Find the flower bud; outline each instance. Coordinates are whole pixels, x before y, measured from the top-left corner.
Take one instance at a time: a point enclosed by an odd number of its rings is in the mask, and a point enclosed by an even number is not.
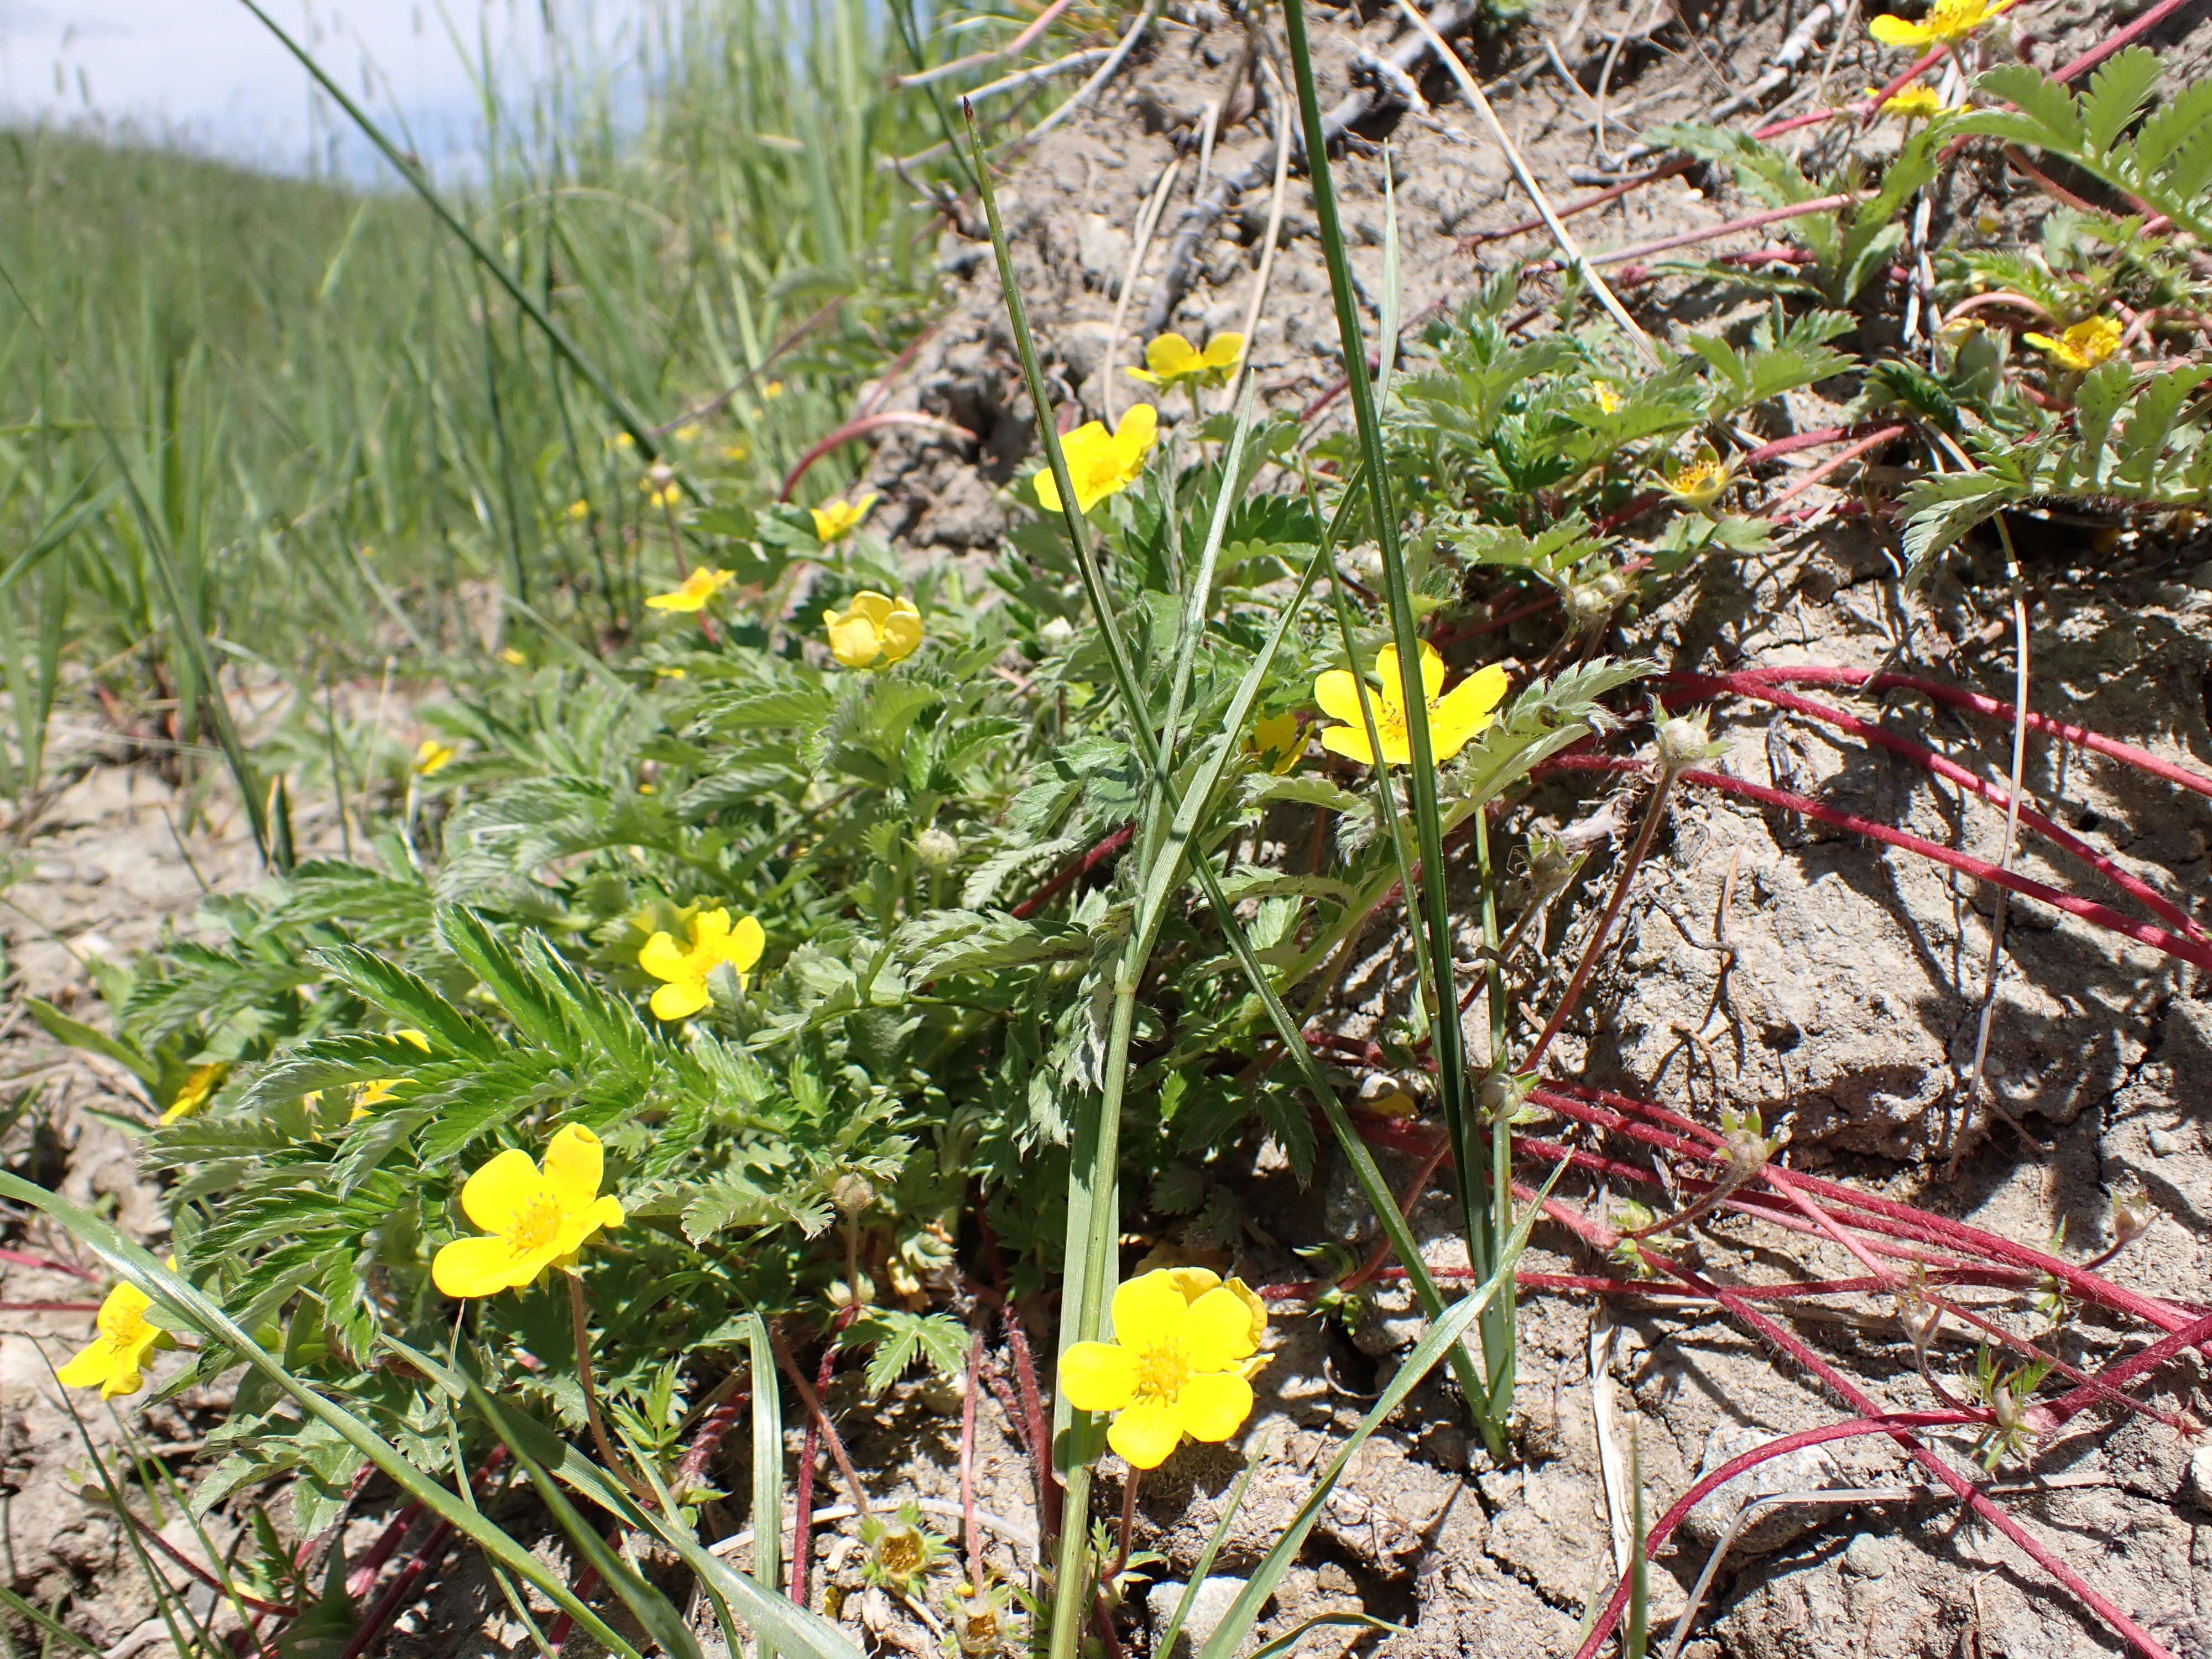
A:
[[[1600,582],[1578,582],[1569,589],[1565,600],[1565,607],[1571,625],[1577,630],[1593,626],[1605,619],[1615,607],[1616,597],[1605,591]]]
[[[2148,1193],[2139,1188],[2116,1195],[2112,1203],[2111,1222],[2116,1245],[2127,1245],[2143,1234],[2155,1218],[2156,1213]]]
[[[856,1172],[848,1172],[839,1176],[830,1188],[830,1196],[838,1209],[848,1217],[855,1216],[874,1202],[877,1196],[876,1189],[866,1177]]]
[[[1915,1302],[1902,1310],[1900,1316],[1905,1333],[1917,1350],[1925,1350],[1941,1330],[1943,1317],[1942,1310],[1934,1304],[1923,1302]]]
[[[840,1310],[854,1306],[864,1308],[873,1304],[875,1297],[875,1288],[871,1279],[864,1273],[858,1276],[856,1283],[850,1285],[843,1279],[834,1281],[828,1289],[827,1298],[833,1308]]]
[[[1073,641],[1075,633],[1074,626],[1067,618],[1055,616],[1046,620],[1039,629],[1039,642],[1048,651],[1055,653],[1064,652]]]
[[[951,866],[960,857],[961,845],[957,836],[941,828],[933,825],[925,829],[915,837],[914,847],[916,856],[922,865],[930,869],[941,871]]]
[[[952,1632],[962,1654],[971,1659],[981,1659],[1000,1651],[1004,1626],[998,1609],[987,1596],[974,1594],[969,1586],[962,1585],[951,1601]]]
[[[1656,741],[1659,765],[1670,771],[1680,770],[1710,757],[1711,744],[1705,722],[1701,717],[1679,716],[1665,720],[1659,727]]]

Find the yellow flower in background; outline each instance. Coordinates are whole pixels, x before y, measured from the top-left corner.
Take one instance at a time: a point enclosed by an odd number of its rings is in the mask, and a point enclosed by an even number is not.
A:
[[[1711,445],[1703,445],[1691,459],[1676,465],[1672,471],[1658,475],[1662,490],[1681,506],[1701,510],[1711,505],[1725,492],[1732,480],[1733,467],[1724,464]]]
[[[1936,0],[1922,21],[1917,22],[1890,15],[1876,16],[1868,24],[1870,35],[1883,45],[1924,49],[1932,46],[1948,46],[1966,38],[2011,5],[2015,0]]]
[[[456,757],[458,751],[456,747],[442,744],[432,738],[426,738],[418,745],[414,762],[414,769],[419,775],[428,776],[435,774]]]
[[[783,395],[785,389],[784,383],[780,380],[772,380],[766,383],[761,389],[761,396],[765,399],[775,399]]]
[[[2124,331],[2117,320],[2100,315],[2070,325],[2057,338],[2038,332],[2027,332],[2022,337],[2065,368],[2079,372],[2095,368],[2111,358],[2118,349]]]
[[[1206,1269],[1155,1269],[1119,1286],[1112,1301],[1114,1341],[1075,1343],[1060,1358],[1059,1375],[1061,1393],[1079,1410],[1115,1413],[1108,1432],[1109,1445],[1137,1469],[1157,1468],[1187,1436],[1214,1443],[1227,1440],[1248,1419],[1255,1401],[1249,1382],[1266,1326],[1266,1312],[1253,1293],[1235,1279],[1224,1285]]]
[[[99,1387],[103,1400],[136,1393],[143,1384],[143,1369],[147,1353],[163,1333],[144,1317],[152,1301],[133,1284],[118,1283],[105,1297],[96,1316],[94,1342],[60,1368],[56,1376],[64,1385],[74,1388]],[[167,1263],[173,1271],[173,1255]]]
[[[1249,749],[1271,772],[1282,775],[1295,769],[1303,757],[1306,726],[1294,710],[1261,718],[1254,724]]]
[[[734,463],[742,462],[749,459],[750,453],[749,446],[741,440],[725,444],[720,451],[723,459]]]
[[[571,1265],[583,1244],[603,1228],[621,1226],[625,1218],[619,1200],[599,1194],[604,1174],[604,1151],[598,1136],[573,1123],[557,1131],[546,1148],[542,1170],[520,1149],[504,1150],[468,1178],[461,1193],[461,1206],[470,1222],[489,1237],[458,1238],[442,1247],[433,1261],[433,1280],[446,1295],[465,1298],[488,1297],[507,1289],[527,1287],[549,1267]]]
[[[870,492],[850,504],[841,497],[810,511],[817,540],[825,545],[836,543],[851,534],[866,517],[878,498],[877,492]]]
[[[353,1107],[349,1121],[354,1121],[369,1115],[370,1109],[395,1098],[398,1089],[410,1080],[403,1077],[372,1079],[359,1085],[355,1092]],[[408,1042],[426,1054],[431,1052],[427,1035],[418,1030],[404,1027],[392,1034],[396,1038]]]
[[[509,647],[501,649],[498,653],[499,661],[512,666],[524,665],[528,659],[519,648]]]
[[[697,441],[702,434],[702,428],[698,422],[689,422],[676,428],[671,435],[679,443],[688,445]]]
[[[1594,380],[1591,384],[1592,396],[1601,412],[1608,416],[1617,412],[1623,405],[1624,400],[1620,395],[1607,381]]]
[[[654,464],[640,479],[640,489],[645,493],[651,506],[660,511],[672,511],[682,503],[684,492],[672,469],[662,464]]]
[[[848,609],[824,611],[824,620],[833,656],[842,665],[854,669],[893,665],[911,654],[922,641],[923,629],[920,613],[910,599],[902,595],[896,600],[869,589],[855,595]]]
[[[1060,442],[1079,511],[1087,512],[1097,502],[1127,488],[1140,476],[1145,460],[1157,438],[1157,411],[1152,405],[1139,404],[1125,413],[1115,431],[1109,434],[1100,421],[1089,422],[1065,435]],[[1062,502],[1048,465],[1034,475],[1033,486],[1039,504],[1048,511],[1060,511]]]
[[[589,501],[585,499],[578,498],[571,502],[566,510],[566,515],[571,521],[580,522],[588,518],[591,511]]]
[[[1932,88],[1916,82],[1902,88],[1881,104],[1881,112],[1907,120],[1932,120],[1943,112],[1947,106],[1940,93]],[[1862,95],[1870,100],[1879,97],[1879,88],[1868,88]]]
[[[735,971],[740,990],[747,986],[750,971],[758,963],[765,946],[764,931],[757,920],[747,915],[732,924],[726,907],[701,911],[691,924],[689,946],[679,945],[673,935],[665,931],[654,933],[641,949],[637,961],[646,972],[665,982],[655,991],[649,1004],[653,1014],[665,1022],[686,1018],[708,1006],[712,1000],[707,981],[714,969],[726,962]]]
[[[1508,687],[1508,677],[1502,665],[1491,664],[1471,675],[1448,695],[1440,696],[1446,674],[1444,663],[1432,645],[1421,644],[1421,667],[1433,760],[1441,763],[1454,757],[1474,736],[1488,726]],[[1326,749],[1364,764],[1376,763],[1361,709],[1358,684],[1349,670],[1327,670],[1315,680],[1315,696],[1323,713],[1346,724],[1323,727],[1320,737]],[[1395,646],[1382,647],[1374,667],[1380,684],[1370,693],[1385,764],[1406,764],[1411,759],[1399,653]]]
[[[703,609],[726,585],[735,579],[735,573],[702,565],[690,571],[678,588],[648,597],[646,602],[649,608],[678,612],[696,612]]]
[[[217,1061],[195,1066],[186,1076],[167,1108],[160,1115],[159,1124],[165,1127],[200,1111],[230,1070],[228,1062]]]
[[[1164,390],[1188,382],[1214,388],[1224,383],[1243,356],[1245,341],[1242,333],[1229,331],[1212,336],[1202,353],[1179,332],[1168,332],[1153,338],[1146,348],[1146,368],[1124,369],[1130,377]]]

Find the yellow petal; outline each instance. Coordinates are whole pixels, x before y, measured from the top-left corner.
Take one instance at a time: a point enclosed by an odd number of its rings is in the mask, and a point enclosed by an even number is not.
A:
[[[836,611],[824,611],[824,621],[833,657],[840,665],[851,668],[868,667],[882,652],[882,637],[878,626],[856,606],[841,613]]]
[[[1060,1389],[1072,1407],[1094,1412],[1118,1411],[1128,1405],[1133,1396],[1136,1371],[1134,1358],[1129,1350],[1114,1344],[1086,1341],[1073,1344],[1060,1358],[1059,1370]]]
[[[1424,641],[1419,642],[1421,682],[1425,702],[1433,702],[1441,692],[1447,672],[1443,659],[1433,646]],[[1376,667],[1377,676],[1394,704],[1402,696],[1401,675],[1399,654],[1395,646],[1385,646],[1378,654]]]
[[[1245,1306],[1250,1324],[1249,1339],[1252,1350],[1255,1350],[1264,1337],[1267,1323],[1267,1312],[1260,1297],[1239,1278],[1232,1277],[1226,1281],[1224,1288],[1237,1297]]]
[[[1881,15],[1869,21],[1869,30],[1873,38],[1882,44],[1896,46],[1924,46],[1933,37],[1932,31],[1923,25],[1913,23],[1895,16]]]
[[[713,959],[718,956],[720,945],[731,932],[731,918],[726,906],[701,910],[692,925],[693,956]]]
[[[678,980],[687,973],[685,952],[678,945],[672,933],[662,931],[654,933],[640,952],[639,963],[643,969],[656,978],[669,981]]]
[[[659,1019],[671,1022],[688,1018],[709,1005],[711,999],[702,980],[672,982],[662,986],[653,994],[649,1002],[650,1010]]]
[[[1370,765],[1375,764],[1375,756],[1364,726],[1349,725],[1325,726],[1319,734],[1323,748],[1361,764]]]
[[[895,604],[883,627],[883,651],[886,664],[902,661],[917,648],[923,637],[923,624],[919,612],[910,599],[902,596]]]
[[[545,1188],[565,1214],[586,1212],[597,1199],[604,1175],[604,1148],[599,1138],[582,1125],[568,1124],[557,1132],[548,1145],[544,1157],[543,1176]]]
[[[430,1052],[430,1044],[425,1033],[412,1028],[402,1028],[392,1034],[396,1038],[411,1044],[422,1052],[427,1054]]]
[[[1146,364],[1154,375],[1170,379],[1185,374],[1199,363],[1199,355],[1188,339],[1178,332],[1170,331],[1156,337],[1146,348]]]
[[[81,1352],[59,1369],[56,1376],[64,1385],[73,1388],[87,1388],[105,1383],[112,1374],[116,1357],[113,1344],[102,1337]]]
[[[1173,1403],[1173,1414],[1181,1431],[1200,1441],[1216,1443],[1228,1439],[1246,1421],[1253,1407],[1253,1393],[1248,1380],[1237,1371],[1194,1374],[1185,1380]]]
[[[1221,369],[1232,367],[1240,360],[1245,343],[1243,334],[1237,331],[1225,331],[1216,335],[1210,340],[1203,355],[1205,365],[1210,368]]]
[[[1438,700],[1431,715],[1433,754],[1439,762],[1456,755],[1472,738],[1490,725],[1492,715],[1508,689],[1509,677],[1502,665],[1492,664],[1485,666]]]
[[[1227,1371],[1254,1352],[1251,1317],[1246,1303],[1225,1287],[1215,1286],[1190,1304],[1185,1326],[1185,1342],[1191,1365],[1200,1372]]]
[[[433,1260],[433,1282],[444,1295],[461,1298],[488,1297],[510,1287],[518,1261],[503,1237],[473,1237],[455,1240],[442,1247]],[[520,1281],[526,1284],[536,1275],[534,1271]]]
[[[599,1199],[583,1210],[565,1215],[552,1247],[561,1258],[573,1257],[591,1238],[605,1227],[621,1225],[623,1218],[619,1201],[611,1196]]]
[[[732,931],[725,950],[724,957],[741,976],[748,973],[759,961],[764,948],[764,930],[757,918],[747,915],[739,919]]]
[[[1033,476],[1032,483],[1035,493],[1041,507],[1050,513],[1060,511],[1061,501],[1051,469],[1048,465]]]
[[[1108,1437],[1110,1447],[1136,1468],[1148,1469],[1158,1467],[1177,1448],[1182,1435],[1182,1428],[1175,1411],[1168,1406],[1147,1401],[1132,1406],[1117,1415],[1109,1427]]]
[[[1362,713],[1356,677],[1347,670],[1332,669],[1318,676],[1313,685],[1316,702],[1325,714],[1347,723],[1364,732]]]
[[[1115,430],[1113,441],[1121,469],[1132,481],[1157,437],[1157,410],[1149,404],[1137,404],[1124,414]]]
[[[136,1392],[142,1385],[145,1358],[162,1332],[150,1325],[143,1327],[137,1335],[127,1341],[115,1344],[116,1358],[112,1375],[101,1390],[103,1400]]]
[[[1211,1270],[1201,1267],[1187,1265],[1162,1269],[1170,1275],[1178,1291],[1188,1303],[1194,1303],[1220,1283],[1219,1276]]]
[[[1122,1284],[1115,1291],[1111,1305],[1115,1340],[1130,1349],[1141,1350],[1171,1340],[1182,1333],[1188,1305],[1170,1270],[1161,1269],[1147,1273]]]
[[[537,1166],[526,1152],[509,1148],[498,1154],[466,1179],[461,1195],[462,1209],[471,1222],[486,1233],[506,1234],[522,1211],[543,1193],[545,1185]]]

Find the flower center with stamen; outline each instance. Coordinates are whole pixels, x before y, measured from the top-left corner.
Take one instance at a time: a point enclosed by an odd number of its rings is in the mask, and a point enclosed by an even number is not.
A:
[[[1179,1395],[1192,1370],[1186,1351],[1179,1344],[1167,1344],[1141,1349],[1137,1356],[1134,1394],[1141,1399],[1172,1400]]]
[[[509,1233],[512,1249],[517,1255],[532,1254],[552,1242],[560,1229],[561,1208],[552,1198],[542,1194],[532,1200],[518,1214]]]

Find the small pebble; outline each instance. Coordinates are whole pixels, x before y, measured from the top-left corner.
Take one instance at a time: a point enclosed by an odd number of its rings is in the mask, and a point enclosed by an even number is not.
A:
[[[2185,1150],[2185,1143],[2180,1134],[2174,1131],[2162,1128],[2153,1128],[2148,1133],[2148,1139],[2151,1150],[2161,1158],[2177,1155]]]
[[[1846,1571],[1862,1578],[1878,1578],[1887,1574],[1891,1565],[1891,1547],[1886,1541],[1870,1534],[1860,1534],[1853,1538],[1844,1553],[1844,1565]]]

